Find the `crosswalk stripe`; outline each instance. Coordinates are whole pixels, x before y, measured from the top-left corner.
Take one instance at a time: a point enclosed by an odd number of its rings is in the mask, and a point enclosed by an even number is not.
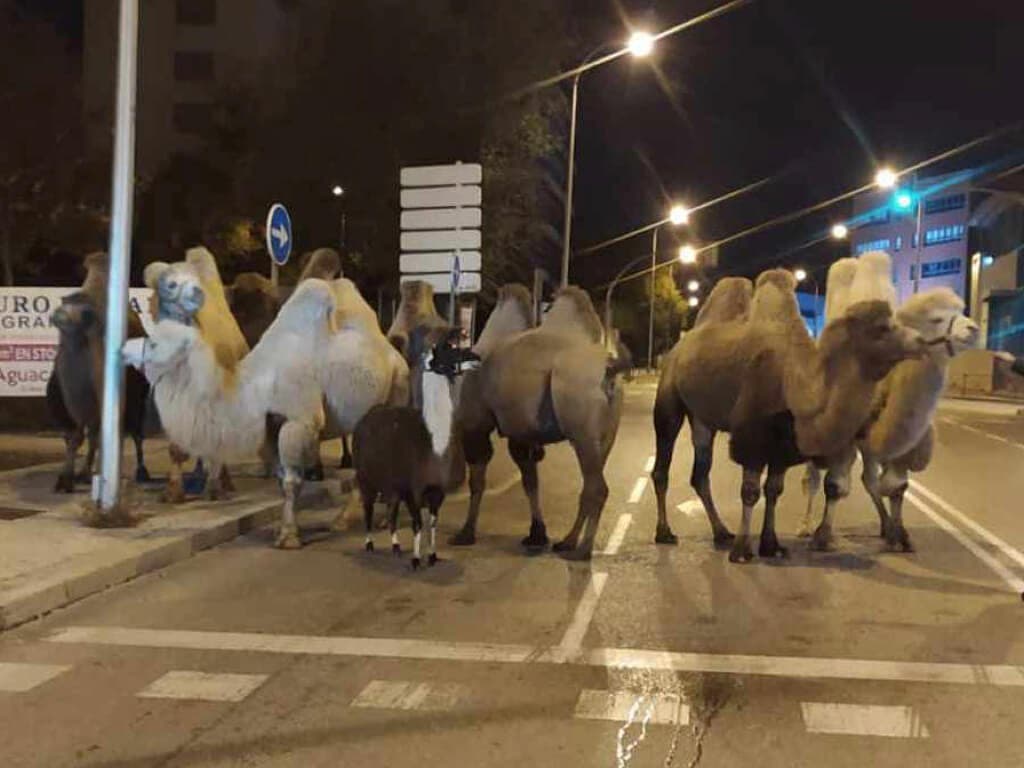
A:
[[[28,663],[0,662],[0,691],[9,692],[26,692],[54,678],[70,669],[71,666]]]
[[[625,691],[615,691],[584,689],[577,700],[574,716],[578,719],[585,719],[632,723],[644,722],[649,724],[672,725],[687,725],[689,721],[689,708],[676,693],[648,693]]]
[[[928,738],[930,734],[914,709],[907,706],[860,705],[839,703],[801,702],[801,709],[806,731],[810,733],[888,737],[895,738]]]
[[[159,698],[227,702],[240,702],[262,685],[267,680],[268,675],[209,673],[191,670],[173,670],[159,678],[137,694],[141,698]]]
[[[352,702],[350,706],[362,708],[439,711],[451,710],[468,696],[468,689],[464,686],[452,683],[427,683],[419,682],[374,680],[369,683]]]

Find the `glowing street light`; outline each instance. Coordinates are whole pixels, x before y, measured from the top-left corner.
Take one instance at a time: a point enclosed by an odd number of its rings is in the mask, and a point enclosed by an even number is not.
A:
[[[674,205],[670,210],[668,218],[669,222],[676,226],[688,223],[690,214],[689,210],[686,206],[680,205]]]
[[[683,264],[690,265],[695,264],[697,260],[697,250],[691,245],[685,245],[680,247],[678,254],[680,262]]]
[[[700,302],[698,297],[694,296],[690,296],[688,300],[688,306],[692,308],[696,308]]]
[[[840,240],[847,238],[849,231],[847,225],[840,223],[836,223],[831,230],[831,235],[833,239]]]
[[[339,185],[335,185],[332,189],[333,196],[337,197],[341,197],[344,193],[343,187]]]
[[[895,196],[894,201],[897,208],[904,211],[909,210],[913,204],[913,197],[911,193],[906,191],[899,191]]]
[[[633,56],[640,58],[648,56],[653,50],[655,41],[652,35],[644,31],[636,31],[630,38],[627,45],[628,49]]]
[[[797,282],[802,282],[807,279],[807,271],[801,268],[795,269],[794,275]]]
[[[695,293],[699,290],[700,286],[699,282],[696,280],[690,280],[687,285],[688,291],[691,293]]]
[[[898,177],[895,171],[888,167],[884,167],[877,172],[875,178],[875,182],[878,187],[882,189],[892,189],[897,183]]]

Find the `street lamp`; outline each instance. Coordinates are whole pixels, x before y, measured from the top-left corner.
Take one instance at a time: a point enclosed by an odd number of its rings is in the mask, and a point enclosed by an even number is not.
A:
[[[687,224],[689,220],[690,211],[686,206],[680,205],[674,205],[670,210],[668,218],[669,222],[675,225]]]
[[[604,57],[595,62],[593,58],[606,48],[606,44],[602,44],[590,52],[576,70],[573,79],[570,115],[570,132],[569,139],[565,210],[563,234],[563,249],[561,269],[561,287],[567,286],[569,277],[569,264],[571,249],[571,238],[575,165],[575,154],[577,123],[579,85],[582,74],[590,69],[612,60],[617,57]],[[654,45],[654,37],[645,32],[636,32],[632,36],[625,50],[635,57],[643,57],[650,54]]]
[[[337,197],[341,197],[344,193],[343,187],[339,185],[335,185],[332,189],[333,196]]]
[[[688,291],[691,293],[695,293],[699,290],[700,286],[699,282],[696,280],[690,280],[687,285]]]
[[[795,278],[798,283],[803,281],[807,279],[808,276],[807,271],[799,267],[794,273]]]
[[[681,246],[679,250],[678,255],[680,262],[685,265],[691,265],[696,264],[697,258],[697,253],[695,248],[691,245],[687,244],[688,245]]]
[[[831,229],[831,236],[833,239],[840,240],[847,238],[849,231],[847,226],[842,223],[836,223]]]
[[[690,296],[688,300],[688,306],[692,308],[696,308],[700,302],[698,297],[694,296]]]
[[[895,187],[898,177],[895,171],[887,167],[880,168],[875,176],[875,182],[878,187],[882,189],[891,189]]]

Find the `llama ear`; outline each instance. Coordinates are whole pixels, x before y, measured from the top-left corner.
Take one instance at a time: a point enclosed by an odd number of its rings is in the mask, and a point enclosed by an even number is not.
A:
[[[171,266],[165,262],[154,262],[146,266],[144,273],[144,283],[147,287],[156,290],[160,278]]]

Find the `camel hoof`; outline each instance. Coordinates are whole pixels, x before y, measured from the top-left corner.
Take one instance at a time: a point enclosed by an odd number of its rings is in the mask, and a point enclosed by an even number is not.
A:
[[[280,549],[289,550],[296,550],[302,548],[302,543],[296,530],[282,528],[275,541],[275,546]]]
[[[889,551],[894,552],[910,553],[914,552],[914,548],[909,536],[904,528],[900,527],[892,531],[886,535],[886,546]]]
[[[555,543],[552,547],[553,552],[566,553],[574,551],[576,548],[576,541],[567,538]]]
[[[655,543],[660,544],[674,545],[678,544],[678,538],[667,525],[663,527],[659,526],[656,530]]]
[[[558,550],[562,559],[569,561],[581,562],[591,560],[591,551],[586,549],[573,547],[575,548],[562,550]]]
[[[394,542],[391,547],[393,556],[397,557],[401,555],[402,551],[400,545]]]
[[[344,469],[351,469],[353,466],[352,458],[348,455],[343,455],[339,464],[339,468]]]
[[[825,552],[833,551],[835,547],[831,529],[819,526],[814,533],[808,548],[814,551]]]
[[[744,563],[752,561],[754,556],[748,539],[745,537],[737,537],[734,542],[729,554],[729,561],[733,563]]]
[[[54,487],[54,493],[74,493],[74,478],[67,475],[59,475]]]
[[[809,524],[803,522],[795,535],[799,538],[809,538],[814,534]]]
[[[714,531],[713,539],[714,545],[716,549],[723,549],[732,545],[736,539],[735,535],[725,528],[722,528]]]
[[[767,541],[762,541],[759,546],[758,555],[763,558],[772,558],[785,559],[789,557],[788,549],[778,544],[777,540],[770,539]]]
[[[421,562],[420,558],[414,557],[411,561],[411,567],[413,571],[417,571],[420,568]]]
[[[368,552],[374,552],[374,545],[372,541],[368,541],[366,542],[365,543],[365,551]]]
[[[428,557],[428,567],[433,567],[440,561],[436,553],[431,553]]]
[[[545,548],[549,543],[549,539],[546,533],[546,529],[545,524],[534,521],[531,524],[529,535],[521,540],[521,545],[529,549],[538,549]]]
[[[476,541],[475,536],[475,532],[468,530],[464,528],[457,533],[449,537],[448,541],[449,545],[456,546],[469,546],[474,545]]]

